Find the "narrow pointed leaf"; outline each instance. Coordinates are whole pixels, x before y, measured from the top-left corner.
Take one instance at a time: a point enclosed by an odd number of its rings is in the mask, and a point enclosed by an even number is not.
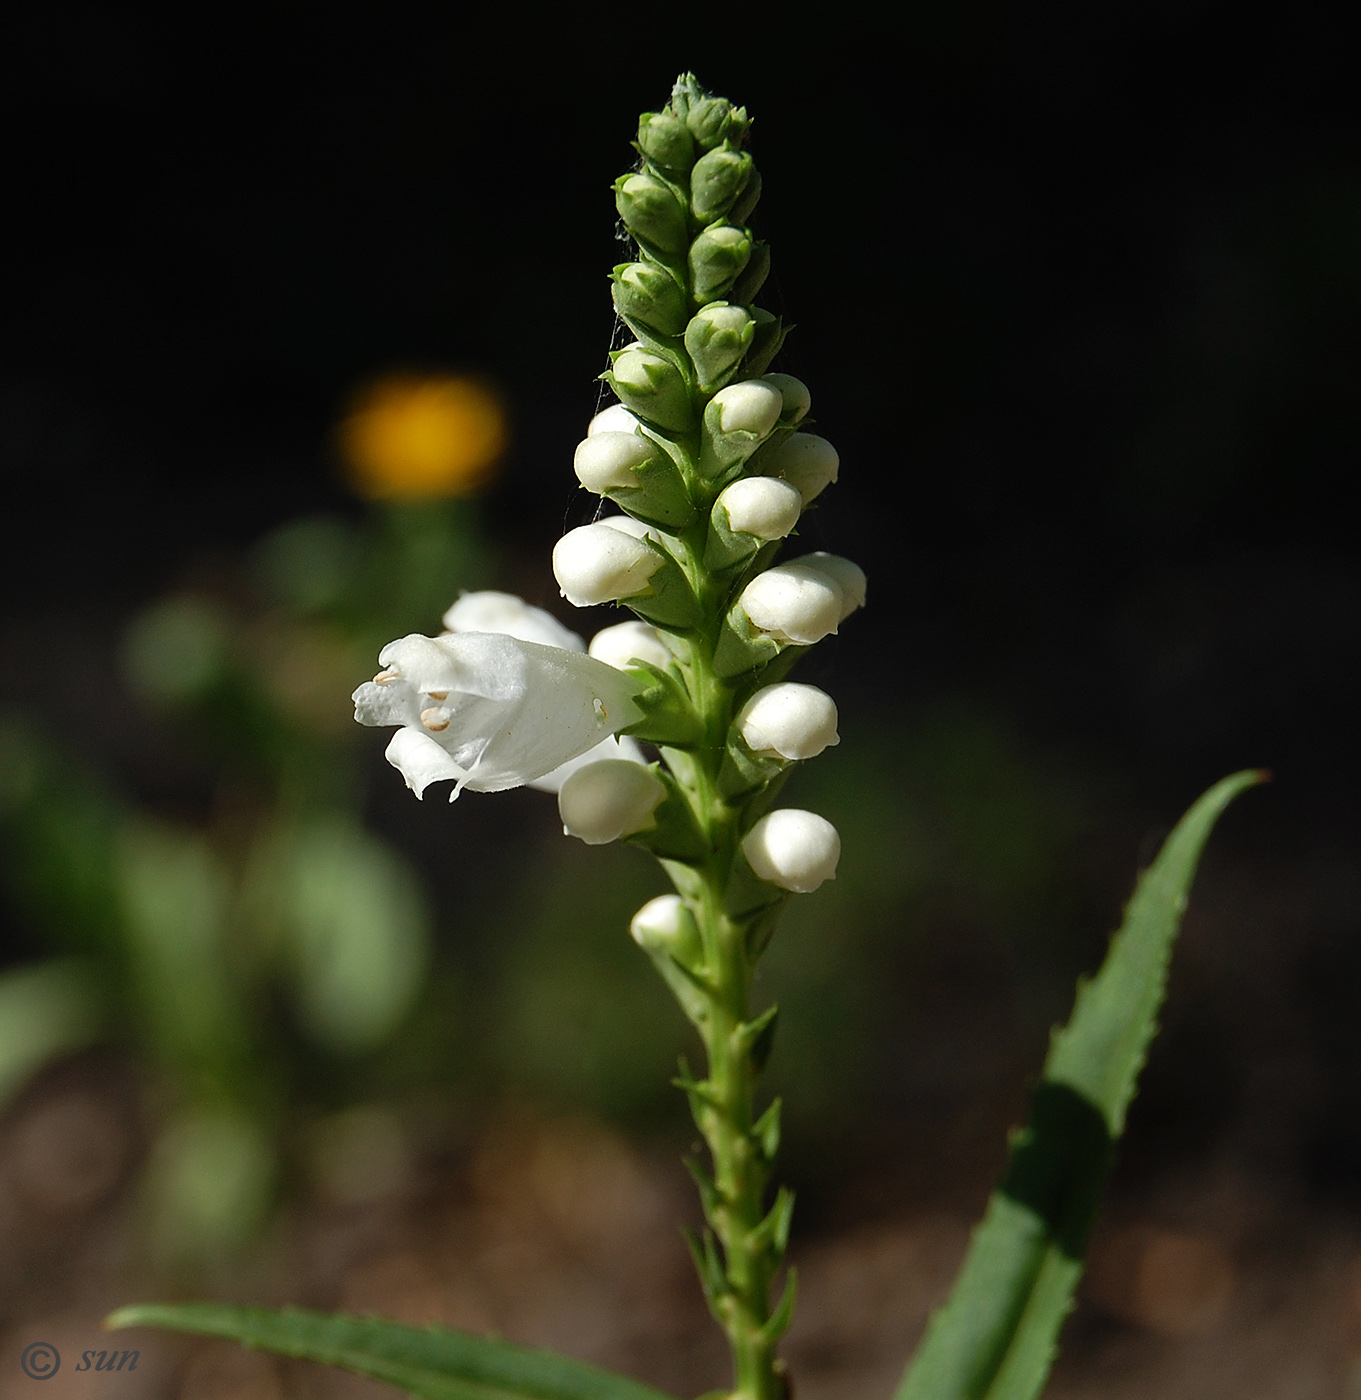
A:
[[[414,1328],[372,1318],[358,1318],[288,1309],[279,1311],[201,1303],[144,1304],[121,1308],[105,1320],[108,1328],[153,1327],[235,1340],[251,1348],[332,1365],[388,1383],[421,1400],[668,1400],[663,1394],[633,1380],[548,1351],[522,1347],[436,1328]]]
[[[1153,865],[1141,877],[1099,974],[1079,990],[1070,1023],[1055,1035],[1024,1129],[1013,1135],[1007,1168],[974,1237],[950,1298],[934,1319],[893,1400],[1033,1400],[1042,1390],[1056,1352],[1058,1334],[1072,1304],[1094,1215],[1165,995],[1168,963],[1202,849],[1218,817],[1236,796],[1266,776],[1245,771],[1222,780],[1199,799],[1168,838]]]

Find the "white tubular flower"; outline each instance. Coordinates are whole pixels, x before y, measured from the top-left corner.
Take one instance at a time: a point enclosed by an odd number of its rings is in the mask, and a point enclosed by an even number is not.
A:
[[[836,632],[843,613],[845,598],[841,586],[829,573],[801,562],[775,566],[753,579],[742,592],[737,605],[756,629],[783,643],[811,645]]]
[[[826,439],[814,434],[801,432],[789,435],[775,445],[768,456],[762,460],[762,470],[789,483],[798,490],[805,507],[829,485],[838,481],[839,455],[835,447]]]
[[[592,417],[587,429],[587,438],[606,432],[637,433],[640,425],[638,418],[622,404],[613,404]]]
[[[761,382],[771,386],[781,393],[783,404],[782,417],[792,423],[797,424],[806,416],[811,407],[811,395],[805,384],[793,376],[781,373],[767,373],[761,377]]]
[[[711,408],[716,408],[719,429],[723,432],[745,431],[764,437],[774,429],[783,410],[783,396],[777,388],[758,379],[730,385],[716,394],[711,402]]]
[[[619,669],[625,669],[637,660],[664,670],[674,659],[657,629],[641,621],[628,621],[600,630],[592,639],[588,649],[591,656]]]
[[[837,709],[830,696],[817,687],[796,682],[782,682],[759,689],[747,702],[737,716],[735,726],[743,742],[755,753],[774,754],[788,760],[804,760],[812,758],[839,742]]]
[[[842,621],[853,612],[864,606],[867,594],[867,579],[863,570],[851,560],[821,550],[799,558],[795,563],[818,570],[835,581],[841,588],[843,595],[842,609],[838,621]]]
[[[451,801],[465,785],[476,791],[500,791],[538,779],[640,718],[635,679],[579,652],[523,641],[505,634],[467,632],[432,638],[414,634],[389,644],[380,654],[381,673],[354,692],[357,721],[370,726],[400,725],[385,754],[419,798],[430,783],[447,779],[457,783]]]
[[[636,487],[638,483],[636,470],[656,457],[656,449],[648,439],[635,433],[619,431],[599,431],[586,437],[577,447],[574,457],[574,468],[581,484],[588,490],[600,495],[610,489]]]
[[[768,541],[785,538],[797,524],[803,503],[800,492],[791,484],[769,477],[752,477],[735,481],[723,490],[715,504],[726,511],[730,530]]]
[[[586,649],[582,638],[571,631],[545,610],[529,604],[516,595],[492,590],[463,593],[443,616],[444,627],[453,633],[500,633],[525,641],[580,652]]]
[[[531,781],[526,785],[536,790],[553,794],[559,793],[566,780],[579,769],[593,763],[609,760],[620,760],[645,766],[647,761],[639,745],[629,736],[616,737],[611,736],[584,753],[567,761],[540,778]]]
[[[742,850],[751,868],[760,879],[792,892],[805,893],[814,891],[825,881],[835,877],[841,849],[840,837],[832,824],[814,813],[798,809],[778,809],[761,818],[742,841]]]
[[[553,550],[553,569],[564,598],[579,607],[620,600],[645,592],[650,578],[663,563],[663,558],[642,540],[613,525],[601,522],[576,528],[562,537]]]
[[[559,809],[565,832],[591,845],[605,844],[650,828],[654,825],[653,813],[666,797],[666,789],[660,779],[647,767],[627,761],[607,760],[582,767],[568,777],[559,793]]]

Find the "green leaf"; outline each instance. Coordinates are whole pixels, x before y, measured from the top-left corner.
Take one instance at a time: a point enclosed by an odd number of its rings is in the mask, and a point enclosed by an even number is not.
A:
[[[105,1321],[108,1328],[147,1326],[235,1340],[253,1349],[332,1365],[391,1384],[422,1400],[667,1400],[663,1393],[614,1373],[544,1350],[526,1348],[433,1327],[424,1330],[372,1318],[357,1318],[289,1309],[279,1311],[201,1303],[132,1305],[118,1310]]]
[[[61,960],[0,973],[0,1109],[44,1064],[84,1048],[97,1038],[103,1018],[102,994],[95,972],[80,962]]]
[[[949,1300],[935,1317],[893,1400],[1033,1400],[1042,1390],[1056,1352],[1059,1331],[1071,1307],[1097,1205],[1165,994],[1168,963],[1201,852],[1218,817],[1237,795],[1267,776],[1250,770],[1222,780],[1199,799],[1168,838],[1153,865],[1141,877],[1099,974],[1079,989],[1071,1022],[1054,1036],[1025,1128],[1013,1135],[1007,1168],[978,1228]]]

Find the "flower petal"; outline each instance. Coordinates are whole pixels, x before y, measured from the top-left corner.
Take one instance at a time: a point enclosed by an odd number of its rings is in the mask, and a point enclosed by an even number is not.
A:
[[[424,791],[433,782],[452,779],[459,783],[450,800],[456,796],[468,774],[433,738],[416,728],[402,727],[394,734],[385,751],[386,760],[401,773],[407,786],[421,799]]]

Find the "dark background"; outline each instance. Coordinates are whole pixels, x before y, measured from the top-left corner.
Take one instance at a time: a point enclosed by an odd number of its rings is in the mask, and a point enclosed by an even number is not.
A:
[[[1129,1182],[1227,1143],[1242,1167],[1352,1208],[1361,1203],[1360,834],[1355,810],[1361,578],[1354,547],[1361,314],[1361,118],[1342,34],[1298,6],[1249,31],[1242,8],[1194,3],[1107,7],[924,5],[889,11],[630,7],[534,16],[459,5],[349,8],[295,3],[166,13],[48,4],[5,43],[7,288],[0,435],[8,491],[1,599],[11,702],[58,695],[71,743],[118,759],[108,642],[129,614],[201,561],[307,510],[353,510],[333,466],[331,430],[354,386],[390,368],[472,369],[496,380],[509,399],[515,447],[484,508],[509,583],[551,604],[550,542],[593,509],[571,480],[570,452],[592,410],[613,326],[605,273],[621,259],[608,183],[630,163],[634,115],[663,103],[679,68],[749,107],[765,193],[752,223],[776,255],[764,303],[798,324],[778,366],[809,382],[818,426],[842,451],[842,479],[803,534],[864,564],[871,605],[806,671],[837,694],[846,722],[932,819],[1027,828],[1055,791],[1071,875],[1020,918],[1031,941],[1008,949],[940,915],[929,948],[893,964],[901,983],[934,989],[904,1015],[872,1099],[886,1114],[968,1116],[967,1042],[1019,966],[1037,990],[1003,1078],[1012,1103],[1078,968],[1092,966],[1137,864],[1199,790],[1235,767],[1269,766],[1276,783],[1240,802],[1217,836],[1182,973],[1123,1168]],[[964,769],[946,760],[962,714],[1006,739],[995,761],[976,744]],[[508,839],[531,808],[512,796],[458,815]],[[854,1152],[826,1166],[826,1138],[808,1136],[804,1176],[839,1179],[860,1171]]]

